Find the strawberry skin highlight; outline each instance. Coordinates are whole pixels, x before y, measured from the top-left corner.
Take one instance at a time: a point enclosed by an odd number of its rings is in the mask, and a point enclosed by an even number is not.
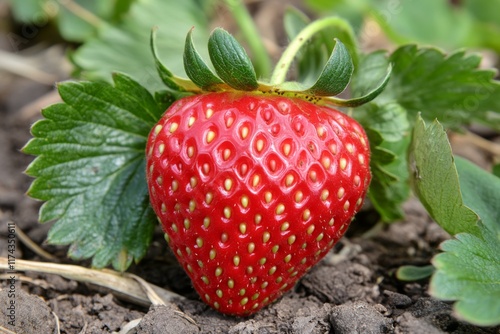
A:
[[[160,221],[171,249],[191,279],[196,290],[205,302],[224,314],[248,316],[275,300],[288,290],[314,265],[323,257],[343,235],[355,214],[361,207],[371,179],[369,164],[370,154],[368,140],[362,128],[355,120],[336,110],[299,99],[254,93],[236,92],[220,92],[195,95],[178,100],[171,106],[150,133],[147,146],[147,178],[152,206]]]

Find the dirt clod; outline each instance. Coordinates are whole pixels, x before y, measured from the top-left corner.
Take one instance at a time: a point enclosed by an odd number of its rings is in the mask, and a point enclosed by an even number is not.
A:
[[[38,296],[28,294],[18,287],[12,293],[7,289],[0,290],[0,326],[18,334],[48,333],[52,333],[56,327],[56,323],[55,318],[51,311],[50,307]]]
[[[397,308],[405,308],[411,305],[413,303],[412,302],[411,298],[403,294],[387,290],[385,290],[383,294],[387,299],[387,303],[391,306]]]
[[[373,285],[371,282],[371,271],[366,267],[360,264],[348,261],[332,266],[320,266],[313,269],[309,275],[305,276],[301,283],[305,288],[308,293],[315,296],[323,302],[327,302],[335,304],[341,304],[353,300],[366,297],[371,300],[374,296]]]
[[[195,333],[199,333],[200,329],[194,321],[172,305],[153,305],[136,328],[136,333],[159,333],[168,334]]]
[[[376,310],[374,306],[368,304],[363,302],[357,302],[355,303],[348,303],[334,307],[330,316],[330,320],[335,334],[352,334],[363,333],[370,334],[391,333],[394,329],[392,320],[385,317]]]

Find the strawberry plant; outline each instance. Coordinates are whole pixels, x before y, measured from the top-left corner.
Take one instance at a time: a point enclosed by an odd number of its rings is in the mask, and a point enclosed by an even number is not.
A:
[[[404,216],[401,207],[413,190],[432,216],[454,239],[443,244],[443,253],[434,258],[435,273],[431,281],[431,294],[443,299],[455,300],[458,315],[481,326],[499,324],[498,283],[500,272],[498,261],[498,200],[500,191],[497,177],[456,158],[446,148],[445,133],[435,125],[427,129],[423,123],[438,119],[447,129],[461,131],[469,123],[479,123],[500,131],[498,114],[500,86],[492,71],[479,68],[481,57],[461,51],[448,54],[431,47],[404,44],[393,51],[360,52],[352,27],[340,17],[330,17],[311,22],[297,10],[288,10],[284,22],[290,42],[270,75],[262,65],[258,75],[244,48],[226,31],[217,27],[208,38],[208,51],[195,49],[193,30],[187,31],[182,62],[188,79],[178,76],[160,61],[163,29],[151,33],[151,59],[158,73],[147,73],[153,80],[143,80],[138,67],[115,64],[122,72],[110,74],[111,62],[93,72],[100,78],[112,78],[112,83],[100,81],[64,82],[57,86],[63,102],[43,109],[44,118],[32,127],[33,138],[23,150],[37,156],[26,172],[35,178],[27,194],[45,202],[40,211],[40,222],[58,220],[47,236],[50,243],[70,245],[68,253],[74,259],[92,259],[92,266],[100,268],[110,265],[122,272],[145,255],[158,219],[174,254],[191,279],[202,300],[222,313],[246,316],[273,302],[289,289],[334,246],[368,198],[366,210],[375,210],[383,223],[395,222]],[[102,52],[112,45],[113,37],[105,48],[82,49],[73,59],[85,68],[84,52]],[[473,187],[478,181],[487,196]],[[473,306],[483,302],[489,312]],[[150,33],[142,26],[140,34]]]

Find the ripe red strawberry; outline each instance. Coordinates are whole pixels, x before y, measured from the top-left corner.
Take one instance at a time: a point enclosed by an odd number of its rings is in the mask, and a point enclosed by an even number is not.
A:
[[[367,136],[359,124],[341,112],[325,106],[332,104],[353,107],[369,102],[382,92],[389,78],[390,71],[377,87],[363,96],[345,100],[334,97],[349,85],[353,69],[353,62],[346,47],[338,39],[331,55],[315,83],[306,89],[302,83],[285,83],[286,72],[299,48],[313,31],[321,30],[322,25],[310,25],[300,33],[285,51],[268,83],[258,82],[252,63],[239,43],[223,29],[215,29],[207,44],[215,75],[194,48],[190,32],[187,37],[184,55],[185,70],[191,81],[174,76],[158,59],[153,32],[151,42],[156,65],[163,82],[171,89],[198,94],[183,98],[173,103],[150,133],[147,144],[147,178],[151,204],[163,227],[169,245],[188,274],[202,299],[221,313],[244,316],[255,312],[273,301],[294,285],[300,277],[323,257],[345,232],[354,215],[361,207],[371,179],[369,164],[370,154]]]
[[[222,313],[237,315],[248,315],[269,304],[293,286],[299,278],[325,255],[345,232],[354,215],[361,208],[371,177],[369,167],[370,152],[367,137],[359,124],[341,112],[299,99],[247,92],[228,92],[208,93],[182,98],[172,105],[150,133],[147,146],[147,177],[152,205],[163,227],[169,245],[192,280],[194,286],[203,300]]]

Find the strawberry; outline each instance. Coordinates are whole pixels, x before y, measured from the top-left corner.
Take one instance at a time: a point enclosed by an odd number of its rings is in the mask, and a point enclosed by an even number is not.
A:
[[[345,232],[351,220],[362,204],[370,179],[368,142],[364,131],[353,119],[338,111],[298,99],[233,92],[210,93],[183,98],[172,105],[151,132],[147,147],[147,175],[152,205],[162,224],[169,245],[192,280],[194,287],[206,302],[223,313],[241,315],[252,313],[273,301],[293,286],[302,275],[325,255]]]
[[[345,47],[338,40],[332,55],[315,86],[301,91],[288,91],[286,84],[264,84],[257,82],[253,68],[242,47],[226,32],[216,28],[209,41],[209,52],[218,77],[208,68],[194,48],[189,33],[184,54],[186,71],[191,81],[173,76],[158,60],[152,35],[153,54],[162,79],[171,88],[196,93],[173,102],[149,134],[146,153],[147,177],[151,204],[162,226],[169,246],[191,279],[194,287],[205,302],[224,314],[246,316],[271,303],[292,287],[309,269],[325,256],[346,231],[355,214],[361,207],[371,179],[369,164],[370,154],[368,139],[362,127],[353,119],[341,112],[328,106],[333,103],[349,106],[355,106],[371,100],[380,93],[388,78],[376,89],[362,98],[343,100],[331,97],[345,89],[352,73],[352,61]]]

